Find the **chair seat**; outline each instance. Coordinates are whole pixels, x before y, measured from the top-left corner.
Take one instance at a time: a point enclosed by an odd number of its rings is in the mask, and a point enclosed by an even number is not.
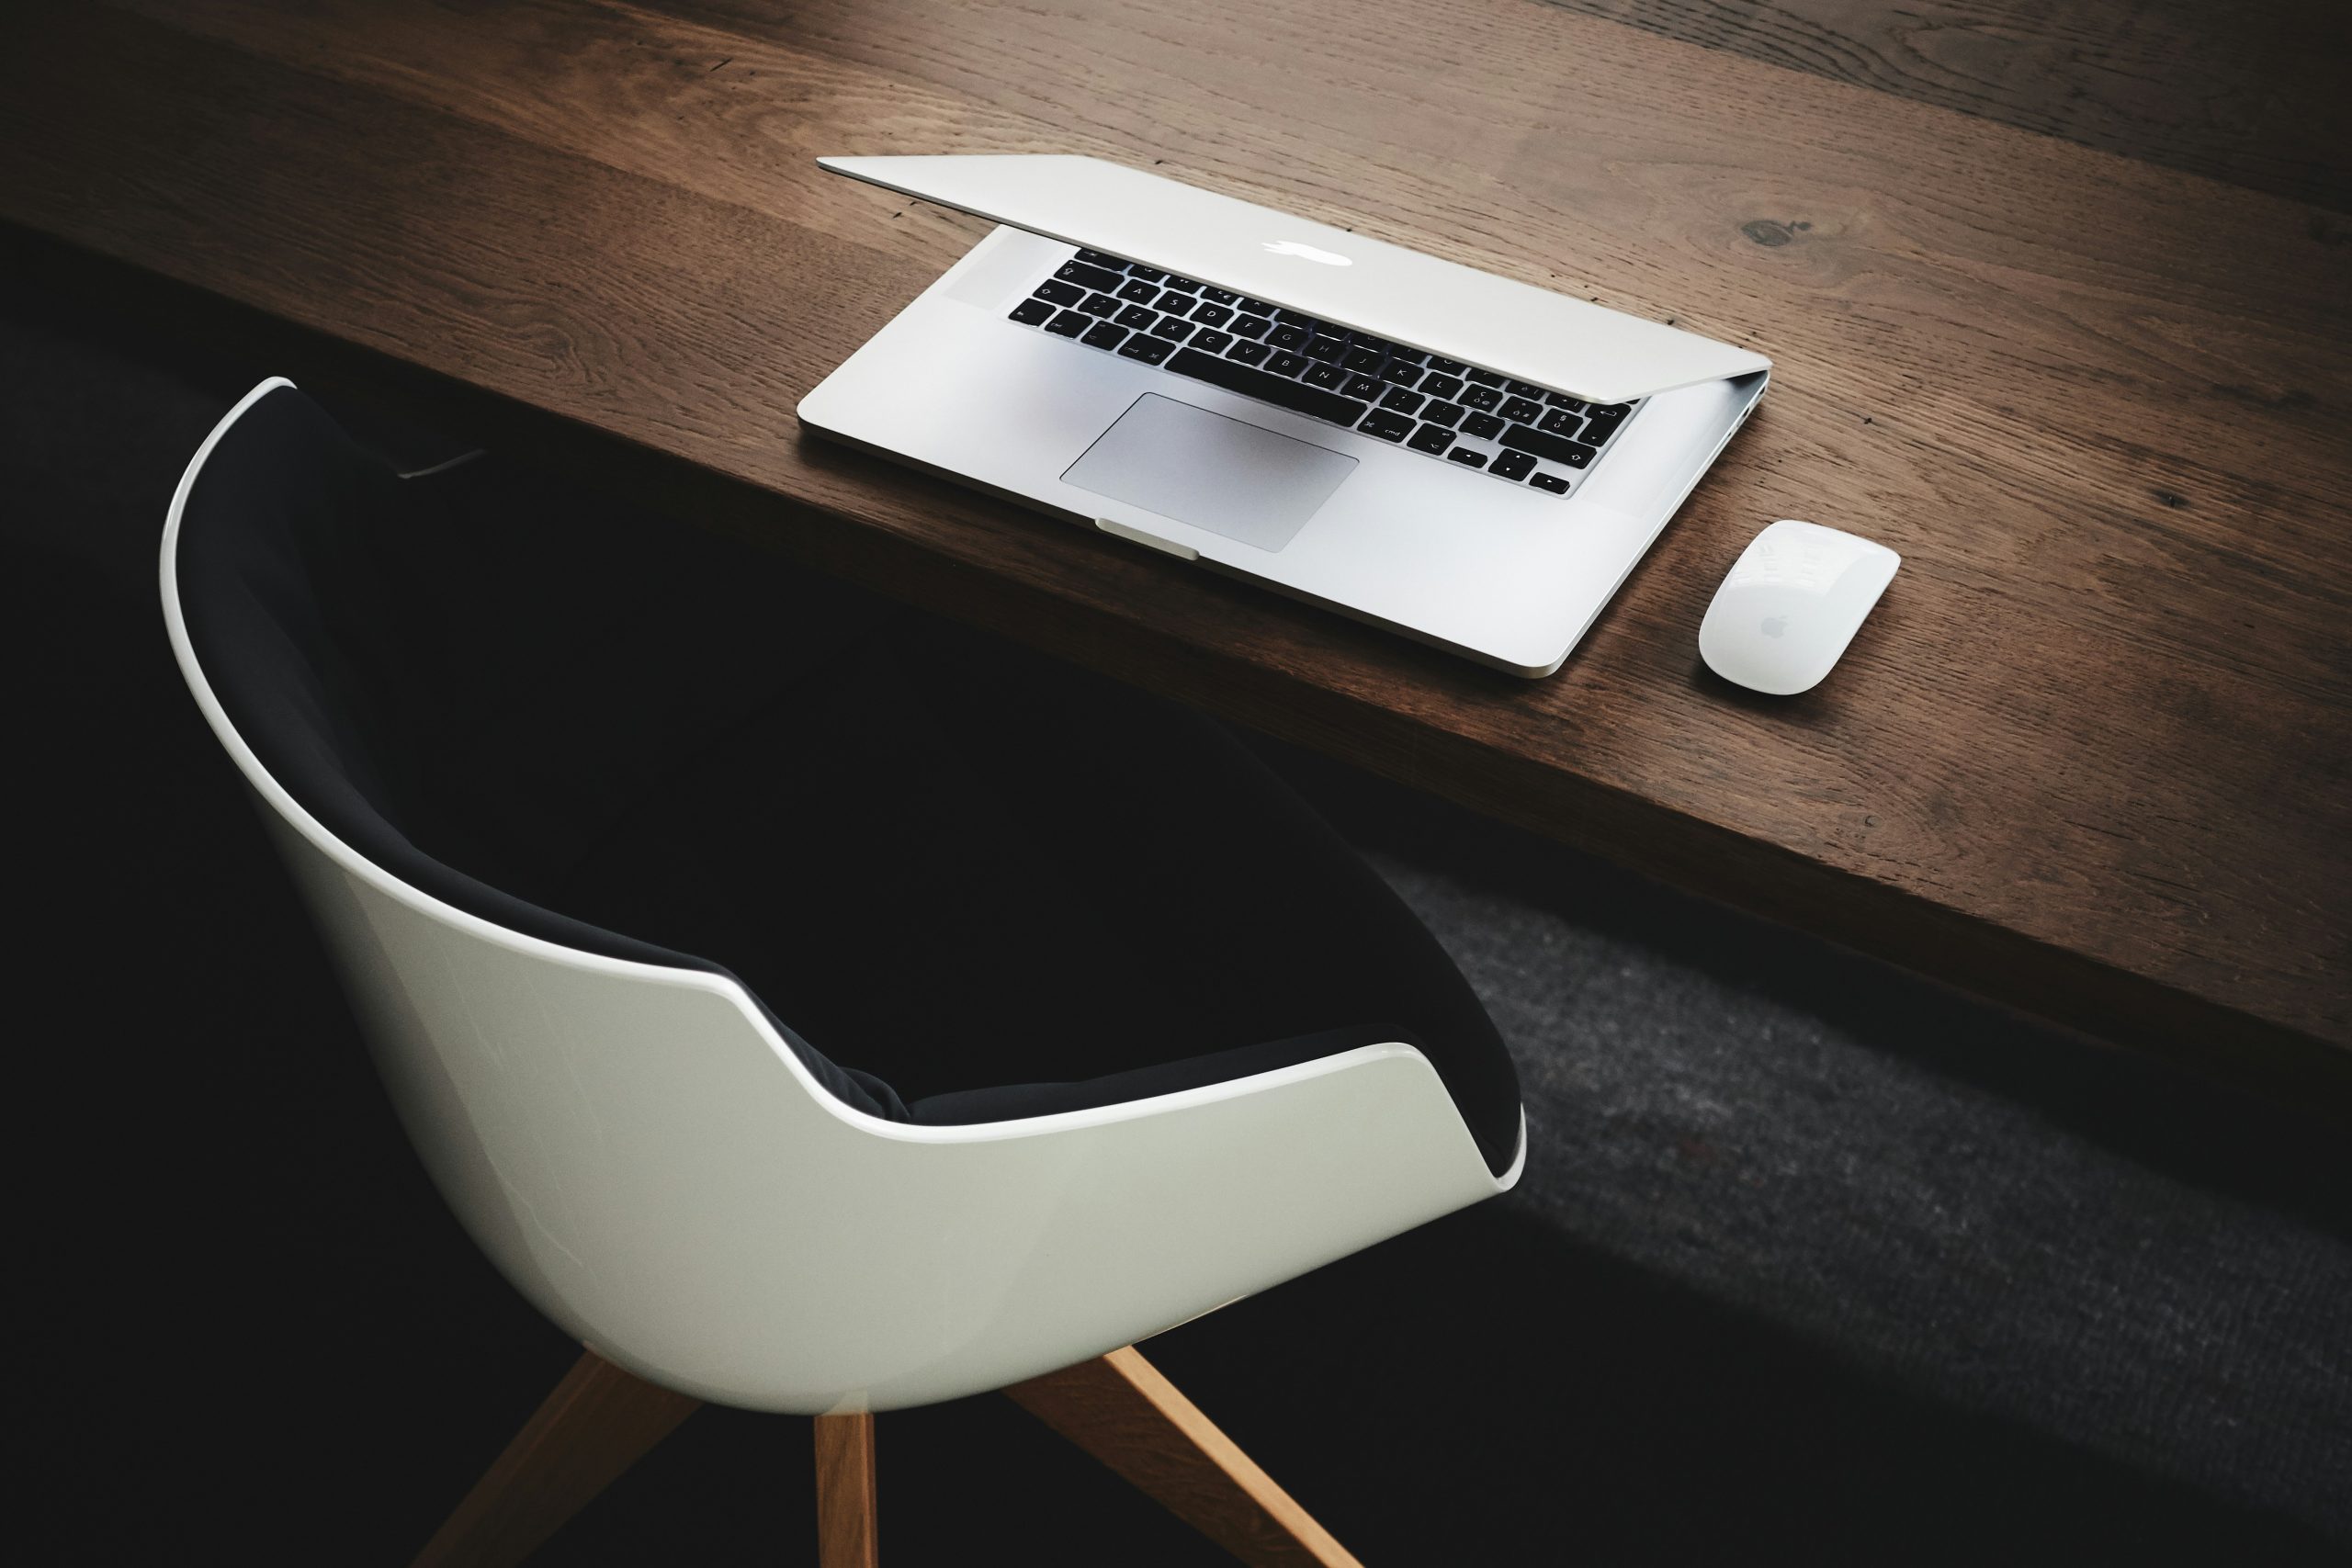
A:
[[[189,499],[179,568],[189,627],[230,715],[261,760],[346,841],[435,897],[513,929],[609,956],[729,972],[748,987],[831,1093],[877,1116],[949,1126],[1119,1103],[1246,1076],[1374,1042],[1406,1040],[1429,1055],[1492,1169],[1510,1165],[1520,1132],[1517,1078],[1493,1026],[1449,959],[1374,872],[1246,747],[1216,723],[1112,682],[485,459],[405,481],[350,441],[301,393],[273,391],[231,434]]]

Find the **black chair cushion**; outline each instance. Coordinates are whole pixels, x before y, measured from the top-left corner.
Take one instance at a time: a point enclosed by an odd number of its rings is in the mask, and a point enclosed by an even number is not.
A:
[[[1507,1052],[1453,964],[1374,873],[1244,746],[1207,719],[1094,676],[487,459],[402,481],[299,392],[284,388],[258,400],[213,452],[189,498],[177,554],[181,604],[199,663],[232,723],[282,786],[354,850],[424,892],[505,927],[602,955],[734,975],[831,1093],[892,1120],[951,1125],[1097,1106],[1233,1078],[1377,1040],[1408,1039],[1430,1055],[1493,1169],[1515,1157],[1520,1097]]]

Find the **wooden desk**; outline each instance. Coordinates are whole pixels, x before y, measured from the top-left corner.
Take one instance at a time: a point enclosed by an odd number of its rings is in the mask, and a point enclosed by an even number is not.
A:
[[[0,210],[17,265],[264,339],[294,373],[406,381],[526,442],[816,562],[2041,1014],[2352,1106],[2346,623],[2352,557],[2346,120],[2319,4],[2169,22],[2136,0],[2102,0],[2063,35],[2022,0],[1895,11],[1843,0],[1685,5],[1181,0],[1116,6],[440,5],[334,0],[300,8],[215,3],[8,7],[0,23]],[[820,152],[1095,152],[1766,350],[1779,368],[1760,412],[1562,674],[1525,684],[798,436],[791,404],[975,238],[979,226],[817,172]],[[1901,549],[1906,568],[1835,677],[1804,699],[1753,700],[1702,673],[1692,639],[1711,590],[1752,532],[1780,515],[1856,527]]]

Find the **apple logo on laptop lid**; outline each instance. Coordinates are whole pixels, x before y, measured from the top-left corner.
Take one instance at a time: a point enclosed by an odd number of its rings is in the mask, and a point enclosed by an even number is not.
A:
[[[1274,254],[1297,257],[1336,266],[1352,265],[1352,259],[1344,255],[1296,241],[1283,240],[1261,243],[1262,248]]]

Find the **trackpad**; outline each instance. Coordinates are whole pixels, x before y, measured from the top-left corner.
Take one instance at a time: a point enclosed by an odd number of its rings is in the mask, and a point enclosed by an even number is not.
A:
[[[1145,394],[1061,476],[1068,483],[1272,552],[1284,547],[1357,465],[1355,458],[1157,394]]]

